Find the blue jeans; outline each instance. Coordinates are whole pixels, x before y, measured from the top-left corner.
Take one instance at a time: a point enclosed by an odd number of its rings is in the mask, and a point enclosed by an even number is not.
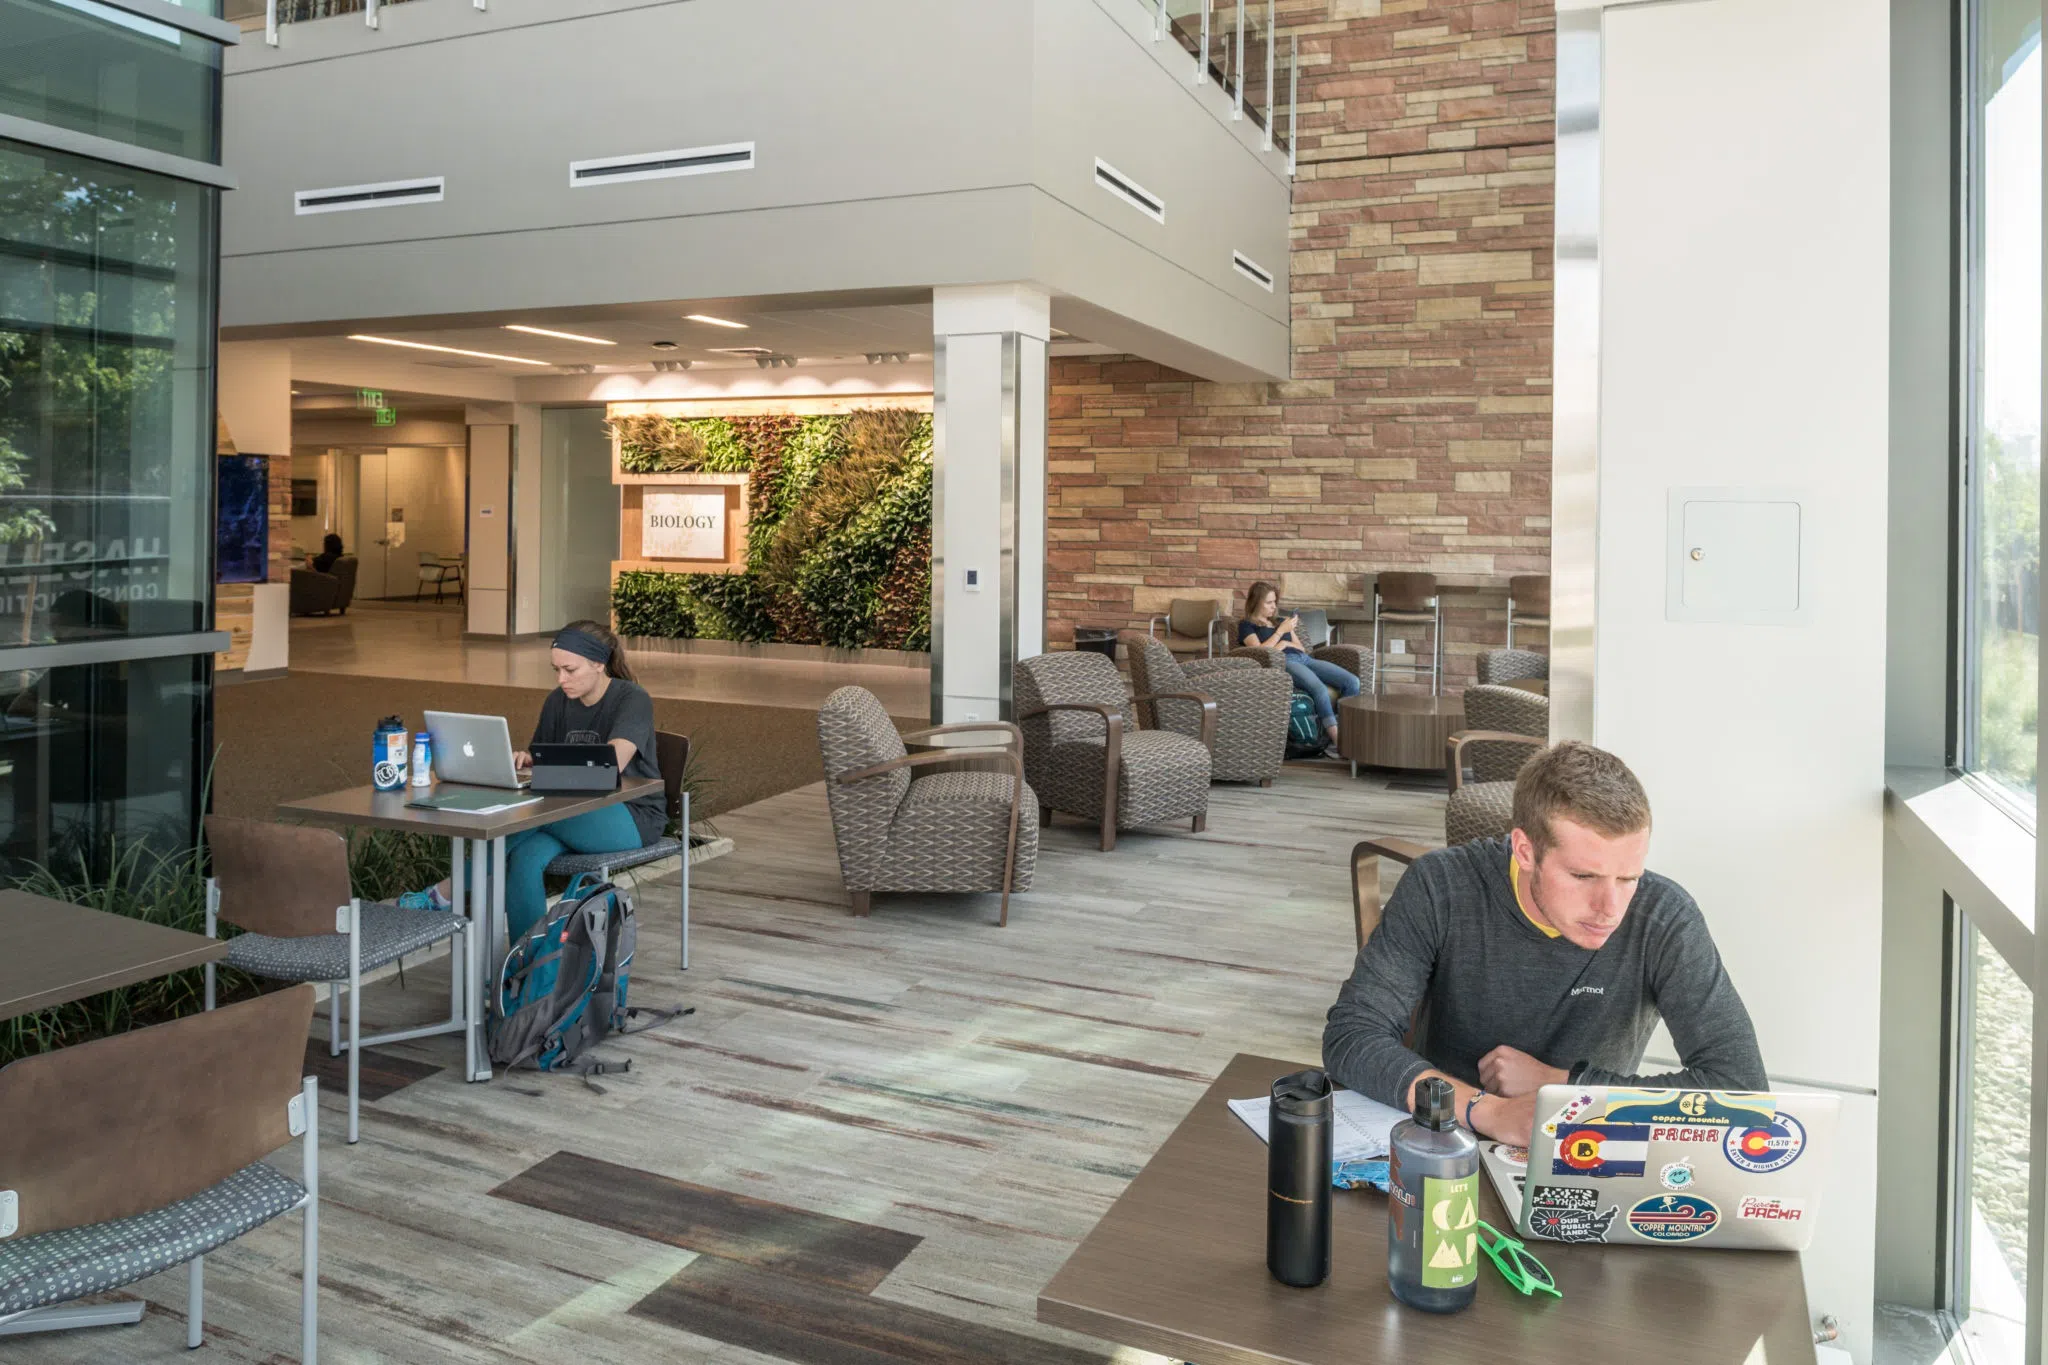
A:
[[[622,852],[643,846],[636,823],[624,805],[614,805],[556,821],[548,825],[511,835],[507,841],[506,913],[511,941],[516,942],[542,918],[546,907],[544,870],[552,860],[564,852],[589,853]]]
[[[1296,688],[1309,696],[1316,709],[1319,720],[1326,728],[1336,724],[1336,699],[1357,696],[1361,690],[1359,679],[1348,670],[1334,663],[1312,658],[1305,654],[1290,651],[1284,655],[1286,668],[1292,677]]]

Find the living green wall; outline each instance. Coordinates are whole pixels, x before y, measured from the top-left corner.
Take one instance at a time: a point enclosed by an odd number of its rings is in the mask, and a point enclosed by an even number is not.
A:
[[[613,588],[614,625],[621,635],[926,650],[930,649],[932,435],[930,414],[870,408],[836,416],[684,419],[645,415],[617,419],[622,469],[627,473],[748,472],[747,571],[724,575],[625,570]]]

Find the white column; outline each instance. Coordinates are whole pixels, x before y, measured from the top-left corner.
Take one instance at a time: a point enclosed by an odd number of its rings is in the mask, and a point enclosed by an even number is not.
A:
[[[934,291],[934,490],[932,618],[932,718],[938,723],[1011,717],[1011,672],[1016,661],[1043,652],[1049,295],[1031,283],[939,288]]]
[[[467,413],[468,463],[469,581],[467,585],[467,631],[479,635],[507,635],[513,632],[509,593],[513,569],[510,546],[513,438],[510,405],[470,406]]]

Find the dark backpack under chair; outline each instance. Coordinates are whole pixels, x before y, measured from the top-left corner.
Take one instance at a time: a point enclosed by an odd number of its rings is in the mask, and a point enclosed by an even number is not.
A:
[[[543,1071],[569,1070],[587,1076],[628,1070],[630,1062],[606,1063],[587,1054],[607,1035],[642,1031],[690,1010],[641,1011],[627,1005],[637,928],[631,896],[613,884],[583,873],[552,903],[540,921],[510,949],[497,978],[488,1033],[491,1064],[506,1069],[527,1066]]]
[[[1313,700],[1305,693],[1297,689],[1291,695],[1285,757],[1290,760],[1321,757],[1326,747],[1325,733],[1318,720]]]

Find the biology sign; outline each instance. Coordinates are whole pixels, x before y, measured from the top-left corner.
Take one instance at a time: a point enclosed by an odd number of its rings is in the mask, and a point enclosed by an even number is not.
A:
[[[726,556],[726,502],[723,488],[714,488],[701,492],[677,492],[648,489],[643,497],[642,554],[647,559],[682,559],[723,560]]]

